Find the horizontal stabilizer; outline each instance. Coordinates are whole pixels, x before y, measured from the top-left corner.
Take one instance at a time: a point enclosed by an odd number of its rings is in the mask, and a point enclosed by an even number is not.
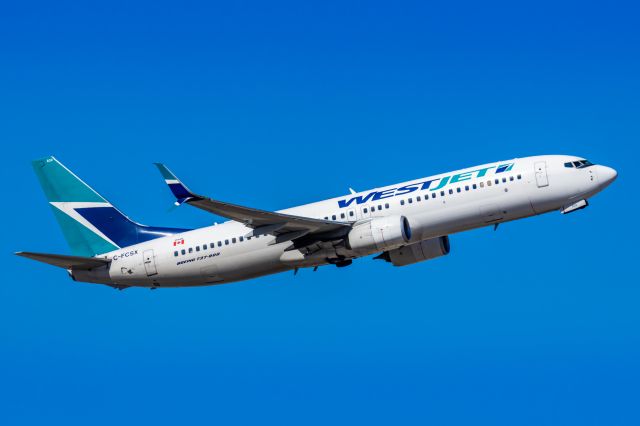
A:
[[[98,267],[108,265],[110,260],[98,258],[64,255],[27,252],[17,252],[16,255],[24,257],[66,269],[85,270],[89,270]]]

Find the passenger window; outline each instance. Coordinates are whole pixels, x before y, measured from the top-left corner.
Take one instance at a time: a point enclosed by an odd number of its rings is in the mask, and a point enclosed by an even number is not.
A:
[[[492,182],[491,181],[487,181],[487,186],[490,186],[488,187],[492,186]]]
[[[453,189],[449,189],[449,194],[452,195],[453,193]]]
[[[200,246],[196,246],[196,252],[199,252],[200,250]]]
[[[512,176],[508,179],[512,182],[514,181],[514,177]]]
[[[517,175],[517,179],[520,180],[522,179],[522,175],[518,174],[520,175]]]
[[[382,207],[382,205],[378,205],[378,209],[380,212],[383,208]]]
[[[191,253],[193,252],[193,248],[189,248],[188,250],[190,254]]]
[[[207,245],[206,244],[202,246],[203,251],[204,250],[207,250]]]
[[[220,241],[218,241],[217,244],[218,247],[221,247],[222,246],[222,242]]]
[[[458,194],[459,193],[461,192],[461,188],[458,187],[457,190]]]
[[[502,178],[502,182],[505,183],[507,182],[507,179],[506,178]]]
[[[174,256],[177,257],[178,255],[178,251],[174,251]]]
[[[335,220],[337,219],[336,215],[332,215],[332,220],[336,221]]]
[[[386,203],[385,206],[386,209],[389,209],[390,207],[388,203]]]
[[[472,186],[473,190],[476,190],[477,188],[477,184],[473,184]]]
[[[412,204],[413,203],[413,199],[411,198],[408,199],[409,204]]]
[[[484,188],[484,182],[480,182],[480,188]]]
[[[234,245],[237,241],[235,237],[233,239],[232,237],[232,242]]]
[[[404,206],[405,205],[405,201],[403,199],[402,201],[401,199],[400,204]],[[365,212],[366,214],[366,211]]]
[[[445,191],[441,191],[440,195],[444,197],[445,195]]]
[[[240,242],[243,242],[244,241],[244,237],[242,236],[240,236],[239,239]]]
[[[437,195],[435,192],[431,194],[431,198],[434,199],[435,199]]]
[[[346,217],[344,213],[340,213],[342,214],[340,215],[342,219],[346,219],[344,218]]]
[[[470,189],[470,187],[469,186],[465,186],[465,191],[469,191]]]
[[[181,252],[182,255],[185,255],[186,254],[186,250],[184,249],[182,249]]]
[[[225,245],[229,245],[229,240],[227,240],[229,239],[225,240]]]
[[[419,196],[417,196],[416,199],[417,202],[420,202],[421,201],[421,197]]]
[[[349,216],[352,217],[354,216],[354,211],[349,211]]]
[[[499,179],[495,179],[495,181],[494,181],[497,186],[500,182]]]

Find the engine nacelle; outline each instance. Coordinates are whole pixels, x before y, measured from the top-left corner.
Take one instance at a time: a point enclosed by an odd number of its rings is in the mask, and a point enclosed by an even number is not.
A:
[[[438,237],[398,248],[393,250],[388,251],[375,258],[384,260],[391,263],[395,266],[405,266],[423,261],[432,259],[450,254],[450,244],[448,236]]]
[[[365,222],[355,225],[348,235],[347,241],[349,249],[354,251],[361,255],[365,255],[375,253],[384,250],[391,250],[406,244],[411,239],[411,228],[406,217],[402,216],[388,216],[386,217],[374,218]]]

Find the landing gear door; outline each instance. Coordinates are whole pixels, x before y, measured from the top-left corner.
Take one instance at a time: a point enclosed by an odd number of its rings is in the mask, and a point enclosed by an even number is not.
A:
[[[143,252],[143,259],[145,270],[148,277],[152,276],[157,275],[157,270],[156,266],[155,261],[154,251],[150,249]]]
[[[547,167],[546,162],[536,162],[534,168],[535,166],[535,173],[536,181],[538,188],[546,187],[549,186],[549,182],[547,172]]]

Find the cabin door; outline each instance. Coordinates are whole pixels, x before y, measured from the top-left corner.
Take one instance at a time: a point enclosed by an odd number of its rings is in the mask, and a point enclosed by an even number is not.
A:
[[[549,186],[549,182],[548,179],[546,162],[535,162],[535,174],[537,186],[540,188]]]
[[[157,275],[157,270],[156,266],[155,261],[154,251],[150,249],[143,252],[143,259],[145,270],[148,277],[152,276]]]

